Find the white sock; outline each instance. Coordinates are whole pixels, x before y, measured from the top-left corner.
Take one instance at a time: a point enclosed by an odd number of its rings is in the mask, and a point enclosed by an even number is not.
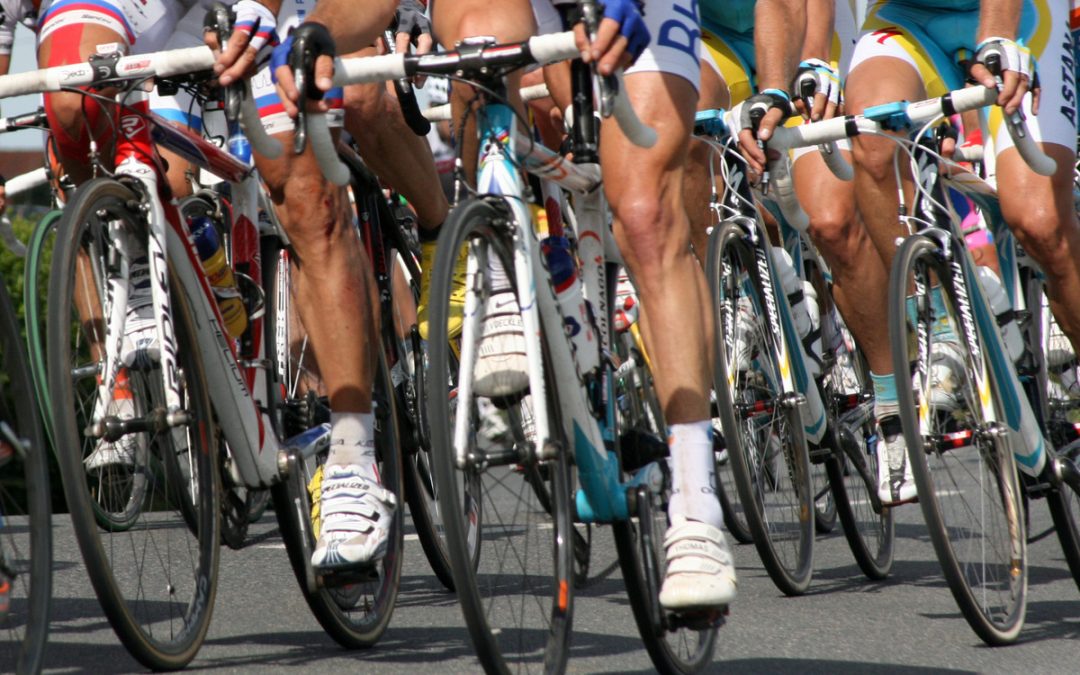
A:
[[[331,412],[331,440],[327,465],[355,465],[360,467],[364,475],[373,480],[378,480],[374,434],[373,413],[344,412],[340,413]]]
[[[671,425],[669,434],[670,464],[672,475],[672,494],[669,505],[669,516],[677,515],[718,527],[722,526],[722,509],[715,489],[716,475],[711,420],[692,423]]]

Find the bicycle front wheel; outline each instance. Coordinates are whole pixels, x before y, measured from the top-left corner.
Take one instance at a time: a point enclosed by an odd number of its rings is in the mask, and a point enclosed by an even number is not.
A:
[[[994,379],[988,375],[993,366],[985,349],[971,347],[986,343],[978,333],[972,334],[966,279],[953,275],[954,266],[946,262],[937,240],[915,235],[904,242],[894,259],[889,288],[890,333],[904,435],[922,509],[933,544],[949,587],[970,627],[989,645],[1014,642],[1024,622],[1028,573],[1024,507],[1010,436],[1004,425],[996,421],[1005,412]],[[955,242],[951,260],[966,260],[966,252]],[[968,312],[968,321],[962,321],[960,311]]]
[[[809,585],[813,570],[814,497],[802,417],[797,398],[783,391],[782,372],[788,370],[787,359],[792,350],[782,348],[784,336],[771,329],[765,319],[769,306],[774,304],[760,275],[756,252],[746,239],[742,223],[726,220],[711,235],[707,268],[708,279],[713,295],[715,318],[714,384],[734,479],[755,545],[770,576],[779,589],[787,595],[803,594]]]
[[[32,390],[30,370],[19,332],[16,314],[5,286],[0,282],[0,372],[6,376],[0,379],[0,670],[7,672],[35,673],[40,671],[48,632],[50,594],[52,577],[50,485],[46,446]]]
[[[552,418],[552,432],[559,434],[557,399],[550,371],[545,374],[545,393],[525,391],[496,402],[476,396],[461,398],[462,384],[473,382],[474,372],[460,371],[455,409],[451,414],[449,385],[434,380],[427,383],[427,403],[431,426],[432,456],[453,578],[467,626],[480,661],[489,672],[528,671],[561,672],[566,666],[572,611],[574,580],[568,454],[560,438],[538,438],[533,419],[533,396],[545,395]],[[459,252],[464,245],[479,263],[469,285],[478,295],[479,314],[475,321],[477,341],[483,324],[486,302],[492,291],[492,265],[501,265],[512,283],[511,215],[504,202],[479,199],[459,204],[442,230],[433,274],[429,344],[432,373],[447,373],[451,363],[447,329],[450,283]],[[465,465],[457,464],[453,432],[458,421],[468,427]],[[476,545],[482,550],[478,561],[474,555]]]
[[[195,656],[206,634],[215,598],[219,552],[219,484],[216,434],[189,300],[174,278],[168,287],[178,357],[175,375],[185,410],[169,416],[162,393],[165,375],[158,359],[147,358],[127,369],[133,405],[124,409],[118,387],[108,408],[101,404],[99,378],[105,379],[105,344],[120,341],[108,332],[111,296],[106,283],[119,275],[117,239],[124,236],[134,246],[146,237],[145,223],[136,207],[140,198],[127,186],[108,178],[85,183],[65,210],[54,253],[49,292],[47,358],[59,462],[72,521],[93,587],[113,628],[132,655],[150,669],[182,668]],[[93,421],[108,421],[107,436],[95,434]],[[180,457],[191,463],[185,473],[175,470]]]

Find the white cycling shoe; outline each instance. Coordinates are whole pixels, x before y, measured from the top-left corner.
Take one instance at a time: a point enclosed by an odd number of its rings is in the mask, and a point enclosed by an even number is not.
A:
[[[898,415],[888,415],[880,421],[879,426],[881,430],[878,457],[878,496],[884,506],[895,506],[916,501],[918,496],[907,452],[906,443],[903,435],[901,422]]]
[[[705,523],[688,520],[680,516],[673,516],[671,526],[666,533],[664,543],[667,560],[667,570],[659,596],[660,604],[669,611],[681,612],[695,610],[724,609],[737,597],[737,586],[734,562],[731,551],[721,530]]]
[[[520,393],[528,387],[528,367],[525,349],[523,325],[517,301],[510,288],[492,293],[487,300],[474,372],[473,390],[477,395],[489,398],[504,398]]]
[[[134,466],[136,462],[136,454],[146,443],[144,433],[129,433],[112,443],[100,438],[92,453],[83,460],[87,471],[94,472],[110,466]],[[107,416],[127,420],[136,417],[136,409],[128,380],[122,378],[114,391],[114,397],[108,408]]]
[[[359,466],[325,465],[319,495],[320,533],[312,558],[312,567],[322,572],[346,570],[367,566],[381,560],[387,554],[389,535],[397,502],[395,495],[367,476]]]

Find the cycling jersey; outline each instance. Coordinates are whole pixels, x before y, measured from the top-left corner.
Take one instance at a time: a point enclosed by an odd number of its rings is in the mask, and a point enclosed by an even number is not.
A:
[[[959,61],[971,58],[975,47],[979,14],[977,1],[959,0],[951,3],[940,0],[873,0],[868,8],[863,30],[852,60],[851,69],[871,58],[886,56],[906,62],[920,75],[928,96],[934,97],[965,86],[965,75]],[[1076,88],[1072,39],[1068,27],[1068,6],[1061,0],[1024,0],[1017,35],[1031,51],[1037,64],[1041,88],[1040,110],[1037,119],[1030,111],[1031,97],[1025,97],[1024,108],[1034,140],[1075,147],[1077,123]],[[989,114],[989,130],[998,153],[1013,145],[1003,126],[1000,107],[993,107]]]
[[[1077,84],[1077,89],[1080,93],[1080,0],[1073,0],[1070,16],[1070,25],[1072,33],[1073,42],[1074,66],[1075,80]],[[1078,127],[1080,127],[1080,119],[1077,119]]]
[[[730,105],[734,106],[752,95],[756,90],[756,61],[753,37],[753,20],[755,0],[702,0],[701,7],[704,46],[703,59],[720,77],[728,87],[730,96]],[[837,0],[831,52],[827,58],[841,73],[846,72],[854,46],[856,33],[854,8],[849,0]]]

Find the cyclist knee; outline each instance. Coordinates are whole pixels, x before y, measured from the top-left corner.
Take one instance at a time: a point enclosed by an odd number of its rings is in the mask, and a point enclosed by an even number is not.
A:
[[[1075,247],[1080,241],[1080,235],[1074,218],[1071,215],[1063,219],[1052,204],[1033,201],[1026,204],[1022,212],[1015,214],[1015,217],[1006,216],[1020,245],[1052,276],[1056,276],[1060,272],[1076,265],[1075,257],[1080,253]]]
[[[342,190],[322,178],[321,174],[309,172],[294,172],[287,179],[283,190],[288,236],[301,258],[320,260],[326,257],[345,221],[343,206]]]
[[[820,209],[809,211],[809,234],[812,240],[818,248],[827,254],[831,253],[843,258],[852,248],[860,233],[859,227],[854,216],[853,205],[847,204],[831,203]]]
[[[859,136],[854,139],[852,153],[854,163],[859,171],[867,175],[876,183],[881,183],[885,181],[894,182],[894,155],[896,147],[894,143],[888,139],[865,136]]]

